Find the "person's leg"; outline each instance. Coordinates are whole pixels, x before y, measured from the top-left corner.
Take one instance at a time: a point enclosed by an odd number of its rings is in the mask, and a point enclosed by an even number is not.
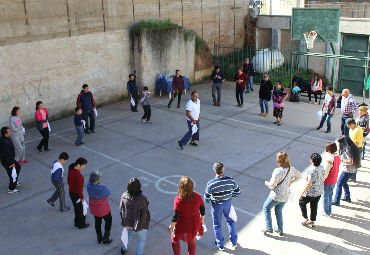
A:
[[[216,85],[217,87],[216,83],[213,83],[212,86],[212,97],[214,105],[218,104],[217,103],[216,98]]]
[[[253,76],[249,76],[248,79],[249,79],[250,89],[252,91],[254,91],[253,84]]]
[[[15,164],[15,167],[17,175],[15,182],[13,182],[14,190],[17,186],[17,185],[21,169],[21,165],[17,162],[13,163]]]
[[[335,185],[329,185],[328,192],[329,201],[328,202],[328,209],[329,215],[331,215],[332,207],[332,203],[333,193]]]
[[[219,83],[216,88],[217,90],[217,104],[220,105],[221,101],[221,97],[222,83]]]
[[[88,117],[88,110],[86,109],[82,109],[82,117],[85,122],[85,132],[88,132],[89,128]],[[132,105],[131,108],[132,110]]]
[[[222,231],[221,221],[222,217],[222,205],[220,205],[212,204],[211,215],[212,213],[213,224],[213,228],[216,241],[216,245],[219,247],[224,246],[224,239]]]
[[[90,120],[90,130],[93,131],[94,131],[95,127],[95,113],[93,109],[90,109],[88,113]],[[137,107],[137,102],[136,105]]]
[[[144,111],[143,115],[141,119],[143,120],[147,118],[147,112],[145,104],[143,107],[143,111]]]
[[[180,255],[181,253],[181,247],[180,240],[178,240],[175,236],[171,235],[171,239],[172,247],[174,255]]]
[[[74,226],[77,227],[78,227],[78,221],[77,216],[78,212],[77,212],[79,209],[76,202],[78,200],[78,196],[76,194],[69,192],[69,195],[72,202],[72,204],[74,208],[74,212],[75,216],[74,217]]]
[[[75,215],[75,226],[78,227],[83,227],[85,224],[85,217],[83,214],[83,206],[81,201],[77,203],[78,199],[79,199],[78,195],[70,192],[71,193],[69,193],[74,207]]]
[[[135,93],[134,98],[135,105],[134,108],[135,113],[137,110],[138,103],[139,99],[139,97],[137,93]]]
[[[317,217],[317,210],[319,201],[321,196],[316,196],[318,197],[312,197],[310,201],[310,220],[313,222],[315,222]]]
[[[332,185],[328,185],[324,184],[324,191],[322,196],[322,200],[324,213],[325,215],[330,216],[330,189]]]
[[[195,255],[196,253],[196,247],[195,238],[194,238],[189,242],[187,242],[188,246],[188,254],[191,255]]]
[[[95,228],[97,236],[97,239],[98,243],[101,243],[103,238],[102,235],[101,227],[102,221],[102,217],[100,217],[94,216],[95,220]]]
[[[14,159],[17,161],[21,161],[22,160],[21,158],[23,150],[23,146],[21,142],[21,135],[16,134],[12,134],[12,136],[10,137],[13,143],[14,147],[15,155]]]
[[[65,194],[64,183],[61,183],[60,186],[60,193],[59,198],[60,206],[60,210],[64,210],[66,208],[65,201]]]
[[[60,197],[61,189],[61,185],[55,181],[52,181],[52,185],[53,184],[55,188],[55,192],[52,195],[48,200],[52,202],[53,203]],[[61,208],[62,210],[62,207]]]
[[[240,95],[239,97],[240,89],[238,88],[236,88],[236,96],[237,104],[240,105],[240,99],[239,101]]]
[[[242,106],[244,102],[244,93],[243,93],[245,89],[246,88],[241,88],[240,97],[240,102]]]
[[[77,134],[77,138],[75,142],[75,144],[80,144],[82,143],[83,131],[83,126],[75,126]]]
[[[311,90],[309,91],[308,92],[309,102],[311,102],[311,98],[312,92]]]
[[[191,121],[187,121],[188,129],[188,131],[180,141],[179,141],[183,146],[187,144],[191,138],[192,136],[192,127],[191,123],[192,123]]]
[[[121,248],[124,250],[127,250],[130,246],[131,241],[133,236],[135,233],[135,231],[127,229],[129,230],[127,230],[128,234],[128,238],[127,247],[126,247],[122,244]]]
[[[264,110],[264,106],[263,101],[265,101],[261,98],[259,98],[260,110],[261,108],[261,113],[262,115],[265,111]]]
[[[149,104],[147,107],[147,121],[150,121],[151,117],[151,107]]]
[[[317,91],[315,92],[314,93],[315,103],[317,103],[317,99],[318,93]]]
[[[339,177],[338,181],[337,182],[336,194],[333,202],[334,203],[339,205],[340,204],[340,200],[341,198],[343,185],[346,178],[346,172],[342,172]]]
[[[44,137],[43,130],[39,130],[39,131],[42,136],[42,138],[39,143],[37,147],[38,150],[41,150],[44,145]]]
[[[235,221],[232,220],[229,216],[231,205],[232,204],[231,201],[223,204],[223,213],[228,227],[230,239],[230,240],[234,246],[235,245],[237,244],[237,239],[236,226]]]
[[[265,219],[265,229],[267,230],[271,230],[273,229],[272,226],[271,209],[276,205],[276,202],[269,197],[268,196],[264,203],[263,208]]]
[[[12,168],[8,166],[4,165],[3,166],[5,169],[9,178],[9,181],[8,190],[13,190],[15,189],[13,180],[12,175]]]
[[[285,202],[279,202],[281,203],[277,203],[277,205],[275,207],[275,214],[277,222],[278,230],[279,232],[283,233],[283,220],[282,211],[285,204]]]
[[[343,185],[344,195],[344,199],[349,200],[351,200],[349,187],[348,184],[348,180],[354,175],[351,173],[346,173],[345,171],[345,175],[343,179]]]
[[[327,113],[323,112],[322,117],[320,123],[318,127],[318,129],[322,128],[328,115]]]
[[[138,240],[136,250],[136,255],[142,255],[143,253],[146,241],[147,233],[147,229],[143,229],[137,232]]]
[[[182,92],[181,90],[178,94],[178,103],[177,108],[180,108],[181,99],[182,93]]]
[[[110,235],[110,232],[112,224],[112,217],[110,211],[108,214],[103,217],[105,222],[105,230],[103,238],[103,242],[104,244],[108,244],[112,242],[114,240],[109,239]]]
[[[192,143],[194,141],[199,141],[200,124],[198,120],[196,123],[198,129],[196,133],[192,135],[192,140],[191,138]]]
[[[264,101],[265,111],[266,109],[266,114],[270,113],[269,112],[269,101],[267,100],[262,100]]]
[[[49,134],[49,130],[47,126],[46,129],[45,127],[42,131],[43,139],[43,146],[46,151],[48,148]]]
[[[307,202],[308,204],[310,200],[309,201],[309,197],[303,197],[299,200],[299,204],[301,211],[302,215],[304,219],[308,219],[306,204],[307,206]]]
[[[173,101],[176,97],[177,96],[177,92],[172,92],[172,94],[170,100],[168,104],[168,107],[169,109]]]
[[[366,137],[364,137],[364,143],[362,151],[362,159],[364,159],[365,151],[366,141]]]
[[[327,131],[330,132],[331,132],[331,119],[333,116],[333,115],[329,113],[327,119]]]

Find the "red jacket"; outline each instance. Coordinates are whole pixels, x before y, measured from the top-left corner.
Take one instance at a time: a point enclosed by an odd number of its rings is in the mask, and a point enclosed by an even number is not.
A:
[[[175,91],[181,92],[185,89],[183,77],[181,75],[178,77],[174,76],[173,78],[172,85],[172,90]]]
[[[69,192],[71,192],[77,194],[80,198],[81,200],[84,199],[83,192],[84,178],[80,172],[79,170],[73,168],[68,171],[68,176],[67,180],[69,185]]]
[[[248,80],[248,78],[246,74],[244,73],[238,74],[240,73],[236,73],[235,77],[234,75],[234,80],[236,83],[236,87],[239,88],[245,88],[245,85]],[[242,83],[238,83],[237,80],[243,80],[243,82]]]

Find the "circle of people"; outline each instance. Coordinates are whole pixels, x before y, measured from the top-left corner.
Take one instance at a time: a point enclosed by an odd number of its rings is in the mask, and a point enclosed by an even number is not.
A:
[[[321,120],[317,130],[323,127],[325,120],[327,121],[327,133],[331,131],[331,120],[336,108],[340,107],[342,114],[341,130],[343,135],[336,141],[327,143],[325,157],[313,152],[310,159],[311,165],[305,175],[306,182],[299,197],[299,206],[303,216],[302,226],[315,227],[319,200],[322,196],[323,215],[330,216],[332,211],[332,205],[340,206],[341,201],[351,202],[350,191],[348,181],[356,182],[356,173],[365,154],[366,137],[369,132],[369,122],[368,109],[365,104],[358,106],[348,89],[343,90],[341,98],[336,100],[332,87],[327,87],[324,101],[320,113]],[[101,184],[102,171],[94,171],[90,174],[87,190],[90,199],[87,204],[83,196],[84,178],[81,173],[89,162],[84,158],[78,158],[75,162],[69,165],[67,181],[69,188],[69,195],[74,208],[74,226],[80,230],[90,226],[85,221],[88,207],[95,220],[95,227],[98,243],[109,244],[113,241],[110,237],[112,221],[111,211],[108,199],[110,192],[109,188]],[[188,254],[196,254],[196,241],[207,231],[204,220],[205,214],[204,202],[201,195],[193,190],[194,184],[191,178],[183,176],[178,184],[178,194],[175,198],[173,218],[168,228],[174,254],[181,254],[180,240],[188,243]],[[223,251],[225,242],[222,231],[221,224],[223,215],[228,226],[230,240],[234,249],[237,248],[236,214],[232,202],[233,197],[237,197],[241,191],[235,180],[225,174],[225,166],[221,161],[213,164],[213,170],[216,176],[208,182],[204,194],[204,200],[211,204],[216,249]],[[140,180],[132,177],[127,184],[127,191],[122,194],[120,205],[121,224],[123,228],[121,238],[122,243],[121,254],[126,253],[133,235],[137,235],[136,255],[143,253],[150,221],[149,202],[142,192]],[[302,174],[292,166],[288,154],[282,150],[276,157],[277,166],[273,171],[271,179],[264,183],[271,191],[263,206],[265,218],[265,227],[262,232],[266,235],[272,235],[274,231],[272,226],[271,209],[275,208],[277,227],[275,231],[280,237],[284,235],[282,210],[290,196],[290,185],[300,179]],[[24,139],[25,131],[20,118],[20,107],[16,106],[12,109],[9,119],[9,126],[1,128],[0,149],[1,162],[9,177],[8,194],[17,194],[20,184],[18,180],[22,164],[26,164]],[[83,133],[94,133],[95,119],[97,113],[93,95],[89,90],[88,85],[84,84],[78,97],[75,111],[74,122],[77,133],[76,145],[81,146]],[[260,115],[267,117],[269,113],[269,100],[273,100],[275,124],[280,125],[285,101],[288,95],[279,81],[273,86],[266,72],[260,86],[259,99],[261,110]],[[56,190],[46,202],[54,207],[58,199],[61,213],[71,209],[65,202],[64,177],[64,165],[69,159],[68,152],[62,152],[57,160],[53,162],[51,170],[51,182]],[[189,130],[178,143],[180,150],[191,140],[190,145],[196,146],[199,138],[200,104],[198,92],[194,91],[186,105],[186,118]],[[237,107],[243,107],[243,92],[247,85],[247,92],[253,91],[253,66],[247,58],[235,76]],[[49,151],[48,145],[50,128],[47,110],[40,101],[36,103],[35,119],[36,127],[43,137],[36,149],[41,153]],[[213,80],[212,91],[214,106],[221,106],[221,85],[225,77],[219,67],[215,67],[210,78]],[[131,101],[131,111],[136,112],[140,94],[134,75],[130,73],[127,88]],[[173,92],[168,107],[177,95],[179,109],[185,84],[178,69],[173,80]],[[145,86],[140,99],[144,112],[142,123],[150,123],[151,111],[149,99],[151,94]],[[311,83],[311,93],[315,95],[315,102],[322,89],[322,81],[316,74]],[[358,108],[359,115],[357,122],[352,118]],[[310,204],[310,218],[307,212],[306,204]],[[103,235],[101,227],[103,218],[105,223]]]

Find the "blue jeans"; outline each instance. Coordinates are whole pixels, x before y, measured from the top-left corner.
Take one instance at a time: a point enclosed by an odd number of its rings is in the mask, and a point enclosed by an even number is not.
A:
[[[331,119],[333,116],[333,114],[323,113],[323,115],[320,123],[319,128],[322,128],[326,119],[327,119],[327,131],[331,131]]]
[[[198,129],[196,133],[192,135],[192,122],[187,120],[187,123],[189,131],[185,134],[183,138],[179,141],[183,146],[187,144],[191,138],[192,140],[193,141],[199,141],[199,132],[200,126],[199,121],[196,121],[196,122]]]
[[[263,206],[264,216],[265,214],[265,219],[266,229],[272,230],[272,225],[271,210],[274,206],[275,208],[275,212],[278,229],[279,232],[283,232],[283,223],[282,210],[286,202],[278,202],[268,197],[265,202]]]
[[[251,89],[253,92],[253,76],[249,76],[248,79],[248,81],[246,83],[246,92],[250,92]]]
[[[261,110],[262,113],[266,112],[267,114],[269,111],[269,101],[267,100],[265,100],[261,98],[259,98],[259,102]]]
[[[365,153],[366,140],[365,142],[366,138],[366,135],[363,139],[364,139],[364,144],[362,150],[362,157],[364,157]]]
[[[346,120],[350,117],[348,115],[342,114],[341,123],[341,129],[342,135],[350,136],[349,135],[349,129],[346,124]]]
[[[326,185],[325,183],[324,188],[324,192],[322,197],[324,212],[327,216],[329,216],[331,215],[332,201],[333,196],[333,192],[335,185]]]
[[[338,180],[337,185],[336,193],[335,198],[333,202],[339,204],[342,194],[342,188],[344,189],[345,197],[343,198],[347,199],[350,199],[350,192],[349,187],[347,182],[353,175],[353,173],[343,172],[342,172]]]
[[[229,217],[230,209],[230,208],[232,204],[231,200],[226,202],[222,204],[212,204],[211,214],[212,214],[214,232],[216,240],[217,246],[219,247],[224,246],[224,238],[223,236],[221,222],[222,218],[222,214],[223,214],[228,227],[230,239],[233,245],[237,244],[237,240],[236,227],[235,222]]]
[[[83,125],[79,125],[81,126],[75,126],[77,132],[77,136],[78,135],[76,140],[75,143],[76,144],[81,144],[83,136]]]
[[[136,234],[138,239],[137,244],[136,251],[136,255],[140,255],[144,253],[143,252],[145,245],[147,234],[147,229],[143,229],[137,232],[133,230],[128,230],[128,242],[127,246],[129,247],[125,247],[122,243],[121,249],[126,250],[129,248],[131,239],[134,234]]]

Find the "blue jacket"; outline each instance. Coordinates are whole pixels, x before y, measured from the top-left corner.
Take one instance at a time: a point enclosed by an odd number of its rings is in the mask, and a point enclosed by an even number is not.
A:
[[[138,87],[137,82],[136,84],[136,80],[131,81],[130,79],[127,83],[127,89],[129,96],[132,92],[132,94],[137,94],[139,90]]]
[[[248,77],[250,76],[254,76],[254,73],[253,64],[251,61],[247,66],[244,62],[243,67],[243,73],[245,73]]]
[[[110,196],[110,191],[106,186],[100,185],[94,185],[89,182],[87,185],[87,190],[89,197],[93,199],[100,200],[105,198],[109,196]]]
[[[223,204],[224,202],[231,201],[232,197],[237,197],[240,193],[241,192],[239,187],[232,177],[230,177],[222,175],[223,176],[217,176],[213,179],[208,182],[206,187],[204,196],[205,200],[207,203],[211,201],[214,204]]]
[[[83,120],[82,117],[82,115],[75,114],[74,117],[74,122],[75,126],[81,126],[82,124],[81,120]]]
[[[212,79],[214,83],[222,83],[223,79],[224,79],[224,75],[222,71],[220,70],[221,71],[217,74],[216,71],[217,70],[214,70],[211,75],[211,79]],[[221,79],[217,78],[215,78],[216,74],[218,75],[222,78]]]
[[[53,165],[51,171],[51,181],[54,181],[60,184],[63,183],[63,174],[64,170],[62,164],[60,163],[57,160],[53,162]]]
[[[94,99],[92,94],[89,90],[87,93],[82,92],[84,91],[82,89],[81,92],[78,96],[77,101],[77,106],[82,108],[84,110],[88,110],[93,109],[93,108],[95,105]]]

